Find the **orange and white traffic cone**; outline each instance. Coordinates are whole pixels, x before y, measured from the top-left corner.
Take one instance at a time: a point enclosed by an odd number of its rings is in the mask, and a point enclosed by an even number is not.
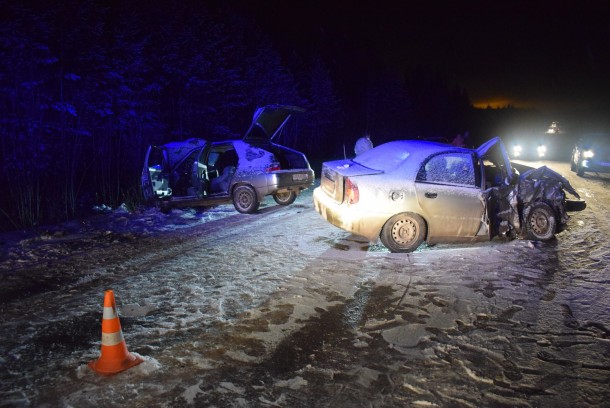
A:
[[[133,354],[128,352],[126,344],[124,340],[117,312],[113,290],[107,290],[105,293],[102,324],[101,356],[96,360],[89,362],[89,367],[98,373],[105,375],[110,375],[124,371],[143,362],[143,359]]]

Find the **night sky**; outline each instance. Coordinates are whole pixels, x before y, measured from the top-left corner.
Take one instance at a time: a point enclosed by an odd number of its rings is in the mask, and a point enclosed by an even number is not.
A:
[[[262,25],[281,47],[326,53],[337,75],[345,82],[357,81],[374,65],[380,64],[397,78],[417,66],[440,71],[445,80],[466,90],[476,107],[501,107],[508,106],[555,111],[599,109],[600,105],[610,106],[610,3],[602,1],[554,2],[549,1],[469,2],[379,1],[372,2],[328,1],[311,1],[293,2],[272,0],[246,6],[254,8]]]

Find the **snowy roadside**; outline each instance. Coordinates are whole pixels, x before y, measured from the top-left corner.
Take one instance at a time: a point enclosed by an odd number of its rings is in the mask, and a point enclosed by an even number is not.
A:
[[[113,209],[104,205],[97,214],[83,219],[21,231],[17,231],[0,234],[1,251],[0,264],[0,271],[7,271],[35,266],[41,261],[59,259],[73,254],[72,250],[81,251],[91,246],[115,244],[126,242],[156,234],[190,228],[202,223],[221,219],[235,213],[231,205],[223,205],[212,208],[196,210],[192,209],[175,210],[168,214],[164,214],[154,208],[145,208],[131,212],[126,210],[124,206]]]
[[[0,299],[5,302],[15,298],[45,290],[52,286],[60,286],[73,277],[67,272],[72,270],[74,264],[101,264],[106,259],[115,263],[121,255],[132,256],[132,251],[147,251],[146,242],[166,239],[169,245],[172,241],[184,239],[187,231],[202,225],[219,221],[232,216],[239,216],[230,203],[213,207],[199,208],[174,209],[167,215],[154,208],[144,208],[134,211],[127,211],[123,205],[113,210],[107,206],[99,206],[96,214],[86,218],[32,229],[25,231],[17,231],[0,234],[0,274],[4,280],[0,288]],[[47,270],[63,266],[67,268],[63,274],[51,276]],[[261,210],[275,204],[270,198],[261,203]],[[108,258],[108,253],[115,253],[114,259]],[[79,272],[75,270],[74,276],[77,280]]]

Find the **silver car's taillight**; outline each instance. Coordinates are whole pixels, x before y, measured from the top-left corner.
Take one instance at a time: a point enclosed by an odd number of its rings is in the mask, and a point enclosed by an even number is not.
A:
[[[344,196],[346,201],[349,205],[353,204],[357,204],[359,200],[359,191],[357,185],[348,178],[345,178],[345,185]]]

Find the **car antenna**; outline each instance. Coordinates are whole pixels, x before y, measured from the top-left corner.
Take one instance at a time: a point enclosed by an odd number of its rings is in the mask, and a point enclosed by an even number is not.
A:
[[[345,143],[343,143],[343,148],[344,158],[346,161],[347,157],[346,154]]]

